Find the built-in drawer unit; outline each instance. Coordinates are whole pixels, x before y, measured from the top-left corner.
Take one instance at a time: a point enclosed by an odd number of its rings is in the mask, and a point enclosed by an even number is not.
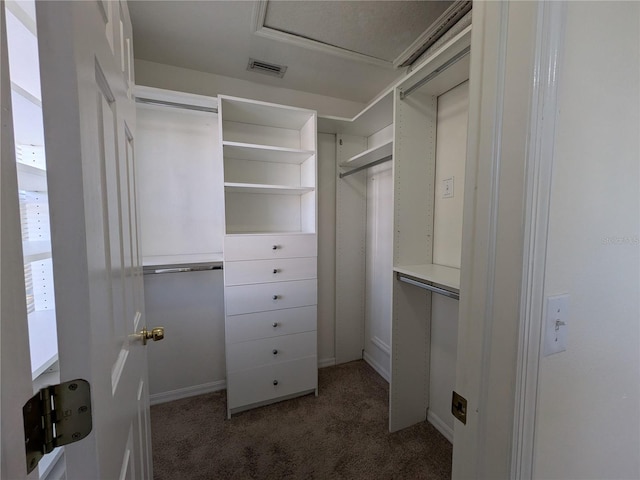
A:
[[[225,266],[225,285],[230,286],[247,284],[289,281],[309,279],[313,279],[317,277],[317,257],[309,257],[307,258],[286,258],[270,260],[251,260],[245,261],[227,262]]]
[[[317,338],[315,331],[296,334],[280,336],[231,344],[227,344],[226,360],[228,372],[234,372],[258,367],[264,365],[289,361],[308,356],[316,352]]]
[[[291,361],[266,365],[252,369],[227,373],[227,400],[229,412],[250,408],[258,403],[292,395],[315,391],[317,387],[317,356],[311,356]]]
[[[230,419],[232,413],[317,390],[317,146],[316,111],[220,95],[218,101],[220,136],[220,155],[223,161],[225,229],[224,247],[225,331],[227,378],[227,414]]]
[[[257,260],[264,259],[289,258],[302,257],[317,257],[316,234],[297,234],[295,235],[228,235],[225,237],[224,254],[225,261]]]
[[[312,331],[316,331],[317,313],[317,307],[313,305],[304,307],[253,313],[241,315],[227,316],[225,324],[225,333],[227,345],[234,343],[293,334]]]
[[[248,313],[283,309],[313,305],[317,304],[317,281],[313,279],[288,282],[283,282],[249,285],[229,286],[225,287],[225,303],[226,315],[230,316]]]

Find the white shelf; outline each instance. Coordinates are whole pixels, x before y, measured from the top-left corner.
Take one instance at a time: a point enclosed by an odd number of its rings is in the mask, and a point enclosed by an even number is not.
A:
[[[394,267],[394,271],[403,274],[428,282],[441,286],[459,293],[460,283],[460,269],[434,264],[423,264],[421,265],[416,265],[400,266]]]
[[[346,161],[341,163],[341,167],[354,168],[365,166],[393,154],[393,141],[391,140],[383,144],[365,151],[352,157]]]
[[[23,243],[23,250],[24,264],[43,260],[48,259],[52,257],[51,249],[51,245],[50,241],[27,241]]]
[[[271,146],[252,144],[236,142],[224,141],[223,146],[224,158],[234,159],[280,163],[301,164],[316,153],[311,150],[304,150]]]
[[[263,102],[219,95],[221,111],[224,121],[242,123],[288,129],[301,129],[313,116],[315,112],[309,110],[284,106]]]
[[[373,133],[379,131],[393,123],[393,89],[392,88],[368,105],[365,109],[352,119],[348,119],[335,117],[318,117],[318,131],[322,133],[340,133],[367,137]]]
[[[191,264],[210,263],[223,262],[223,256],[222,252],[217,252],[215,253],[202,253],[192,254],[170,255],[143,256],[143,267],[148,267],[175,266]]]
[[[55,310],[43,310],[33,312],[28,315],[29,336],[31,360],[32,378],[35,379],[53,365],[58,359],[57,334]]]
[[[18,186],[20,190],[39,192],[47,192],[47,182],[46,171],[43,169],[22,163],[17,162],[18,182]]]
[[[241,193],[264,194],[287,195],[300,195],[311,192],[315,190],[313,187],[297,187],[282,185],[246,184],[248,183],[231,183],[225,182],[224,186],[226,193]]]

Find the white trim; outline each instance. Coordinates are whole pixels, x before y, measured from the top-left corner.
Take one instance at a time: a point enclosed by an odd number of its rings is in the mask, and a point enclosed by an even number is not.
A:
[[[504,106],[507,48],[509,17],[509,3],[505,2],[500,4],[500,24],[497,59],[496,81],[496,103],[493,118],[493,139],[491,147],[491,169],[488,206],[489,222],[486,252],[486,278],[485,282],[482,339],[478,410],[485,413],[478,416],[477,438],[487,438],[487,406],[489,402],[489,381],[491,366],[491,349],[494,312],[496,255],[500,185],[499,183],[502,157],[502,138],[504,114]],[[486,460],[481,445],[477,445],[476,456],[476,472],[486,472],[485,464]]]
[[[449,442],[453,444],[454,435],[453,434],[453,429],[448,425],[437,415],[430,409],[429,409],[427,413],[427,421],[433,425]]]
[[[155,405],[200,395],[226,389],[226,379],[188,387],[150,395],[150,405]]]
[[[560,61],[564,43],[564,29],[566,21],[566,4],[562,2],[541,2],[538,11],[533,89],[526,175],[526,199],[524,215],[524,234],[522,288],[518,348],[517,375],[515,391],[515,405],[511,468],[511,478],[530,479],[533,473],[534,443],[541,339],[544,310],[544,289],[549,211],[558,109],[557,94],[558,90]]]
[[[328,358],[320,359],[318,361],[318,368],[323,368],[327,367],[334,366],[336,365],[336,361],[335,357],[330,357],[332,358]]]
[[[389,383],[391,377],[389,371],[386,369],[370,355],[366,351],[362,353],[364,361],[368,364],[383,378]]]
[[[373,336],[370,341],[383,352],[387,355],[391,355],[391,347],[383,341],[378,337],[377,336]]]
[[[458,18],[454,23],[450,24],[444,34],[443,34],[418,56],[414,60],[411,64],[403,65],[406,62],[418,52],[436,32],[445,22],[448,18],[455,14],[459,16],[459,12],[466,7],[467,2],[463,0],[458,0],[453,2],[451,6],[433,22],[428,27],[417,39],[393,60],[393,67],[398,68],[413,65],[435,42],[450,31],[464,16]]]

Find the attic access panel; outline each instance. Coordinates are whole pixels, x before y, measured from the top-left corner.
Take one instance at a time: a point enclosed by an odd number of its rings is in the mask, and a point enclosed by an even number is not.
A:
[[[295,1],[270,0],[263,3],[263,20],[259,20],[257,27],[258,33],[261,28],[277,33],[297,37],[302,41],[312,41],[318,45],[341,50],[346,53],[358,54],[385,65],[390,66],[407,51],[417,47],[414,43],[419,42],[422,36],[457,2],[451,1],[315,1]]]

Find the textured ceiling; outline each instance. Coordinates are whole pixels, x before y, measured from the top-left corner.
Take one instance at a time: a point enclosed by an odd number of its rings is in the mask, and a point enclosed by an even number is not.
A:
[[[267,5],[264,26],[355,52],[392,62],[424,32],[427,26],[437,19],[453,2],[447,1],[293,1],[270,0]]]
[[[355,60],[298,44],[256,35],[254,31],[258,1],[143,1],[129,0],[129,5],[134,31],[134,52],[136,58],[266,84],[361,102],[367,102],[401,75],[401,71],[388,66]],[[393,57],[428,27],[436,12],[435,8],[444,9],[448,6],[428,1],[382,1],[371,2],[321,1],[268,2],[266,10],[265,20],[297,34],[313,37],[319,40],[387,60]],[[246,70],[249,57],[289,67],[283,79],[267,76]]]

